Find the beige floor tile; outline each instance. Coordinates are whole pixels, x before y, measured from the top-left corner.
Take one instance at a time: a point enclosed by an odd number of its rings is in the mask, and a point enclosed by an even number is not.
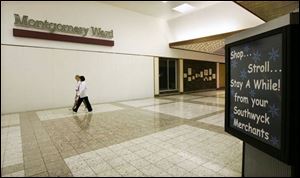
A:
[[[166,170],[167,173],[173,176],[180,177],[188,173],[189,172],[184,169],[178,166],[174,166]]]
[[[98,177],[119,177],[122,175],[120,174],[115,170],[111,168],[105,171],[101,172],[100,172],[95,175]]]

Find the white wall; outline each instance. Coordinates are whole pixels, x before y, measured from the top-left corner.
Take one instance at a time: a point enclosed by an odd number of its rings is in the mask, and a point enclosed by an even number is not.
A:
[[[88,85],[88,94],[92,103],[98,103],[145,97],[151,97],[154,95],[153,66],[153,61],[152,57],[111,54],[62,50],[58,50],[42,49],[23,47],[1,46],[1,112],[5,113],[69,106],[73,104],[75,90],[74,92],[75,83],[74,74],[80,74],[86,76],[86,80]]]
[[[218,34],[239,30],[256,26],[264,23],[265,22],[254,15],[233,2],[229,1],[224,2],[215,4],[203,9],[196,11],[184,16],[169,20],[168,24],[170,28],[172,36],[172,41],[179,41],[197,38]]]
[[[225,57],[172,49],[168,47],[170,37],[168,26],[164,21],[148,16],[121,9],[98,2],[22,2],[1,2],[1,114],[69,106],[73,104],[74,86],[74,74],[81,74],[86,76],[89,88],[89,95],[92,103],[100,103],[128,99],[150,97],[154,96],[154,78],[153,57],[157,56],[215,61],[223,61]],[[84,27],[97,26],[107,30],[114,29],[115,46],[111,47],[36,39],[13,37],[12,30],[14,26],[14,14],[27,15],[31,18]]]

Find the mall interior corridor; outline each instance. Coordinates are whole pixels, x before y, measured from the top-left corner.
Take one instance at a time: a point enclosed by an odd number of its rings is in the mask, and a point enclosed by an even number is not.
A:
[[[296,177],[300,175],[299,150],[300,140],[297,136],[300,129],[298,108],[299,58],[299,1],[52,1],[1,1],[1,177]]]

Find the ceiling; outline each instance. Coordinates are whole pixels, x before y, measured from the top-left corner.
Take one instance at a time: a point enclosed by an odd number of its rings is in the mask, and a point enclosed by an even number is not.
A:
[[[114,6],[132,11],[146,15],[147,15],[159,18],[166,20],[172,19],[187,14],[183,14],[172,9],[175,7],[184,3],[187,3],[196,8],[189,12],[189,13],[205,8],[218,3],[223,2],[221,1],[168,1],[165,3],[161,1],[101,1],[101,3],[105,3]]]
[[[186,15],[173,10],[173,8],[183,3],[187,3],[195,7],[193,11],[189,12],[190,13],[225,1],[167,1],[167,3],[163,3],[162,1],[100,1],[113,6],[114,6],[132,11],[143,14],[163,19],[168,20],[176,18],[180,16]],[[299,7],[299,1],[233,1],[239,6],[245,9],[264,21],[266,22],[278,17],[292,12]],[[174,48],[179,49],[199,52],[208,53],[218,55],[224,55],[225,52],[224,47],[224,42],[225,38],[231,35],[241,31],[235,31],[227,33],[218,34],[211,36],[194,39],[171,43],[169,45],[170,48]]]

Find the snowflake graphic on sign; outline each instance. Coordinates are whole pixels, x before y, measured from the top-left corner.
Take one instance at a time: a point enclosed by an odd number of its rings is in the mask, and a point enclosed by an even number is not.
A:
[[[277,146],[279,146],[279,141],[276,136],[271,136],[271,137],[270,141],[272,145]]]
[[[252,58],[256,64],[259,60],[260,62],[261,57],[261,53],[257,50],[257,51],[253,53],[253,57]]]
[[[248,78],[247,75],[247,73],[245,69],[244,68],[241,72],[240,70],[240,78],[243,79],[243,80]]]
[[[273,116],[271,117],[279,116],[278,112],[279,110],[274,104],[271,106],[269,106],[269,111],[268,112]]]
[[[275,61],[279,58],[279,54],[277,53],[279,53],[279,49],[275,50],[274,49],[273,47],[271,51],[271,52],[268,53],[269,57],[269,59]]]

